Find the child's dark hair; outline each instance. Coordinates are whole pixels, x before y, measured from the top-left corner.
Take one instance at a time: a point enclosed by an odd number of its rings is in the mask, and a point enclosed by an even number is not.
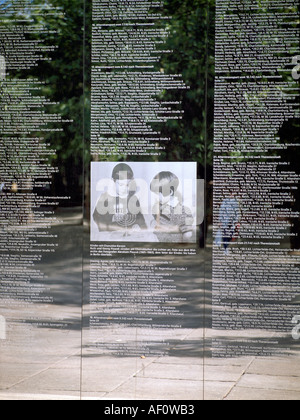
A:
[[[121,179],[125,179],[132,180],[134,179],[134,175],[133,171],[130,166],[124,163],[120,163],[114,168],[112,174],[112,178],[114,181],[115,182]]]
[[[158,194],[162,192],[165,196],[173,194],[173,196],[178,189],[179,185],[179,179],[174,173],[166,171],[165,172],[161,172],[157,175],[154,178],[151,183],[151,184],[150,188],[152,192]]]

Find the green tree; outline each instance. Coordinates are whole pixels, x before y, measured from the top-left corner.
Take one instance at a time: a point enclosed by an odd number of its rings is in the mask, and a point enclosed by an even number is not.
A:
[[[63,124],[63,132],[49,133],[45,139],[57,153],[52,159],[52,164],[58,166],[60,170],[54,181],[55,193],[71,195],[75,204],[81,202],[83,182],[83,162],[88,170],[90,157],[89,153],[90,111],[90,59],[91,37],[91,4],[87,1],[85,13],[83,0],[7,0],[0,3],[7,19],[14,19],[12,11],[17,6],[20,11],[23,7],[24,24],[35,24],[43,26],[48,30],[44,33],[32,34],[31,38],[42,40],[45,45],[58,47],[53,51],[45,54],[50,60],[40,62],[38,67],[18,72],[16,76],[25,77],[34,76],[46,82],[40,93],[56,104],[48,108],[48,112],[60,114],[64,120],[74,121]],[[166,47],[174,53],[163,55],[159,67],[169,74],[181,74],[186,84],[190,86],[190,90],[180,92],[166,93],[163,100],[181,100],[185,113],[183,119],[170,121],[163,128],[163,133],[172,138],[160,160],[190,160],[198,162],[204,168],[207,155],[208,163],[212,164],[213,88],[214,66],[214,0],[165,0],[164,9],[166,14],[173,18],[168,23],[170,34]],[[35,6],[36,14],[29,13],[25,6],[29,3]],[[83,73],[85,67],[85,86]]]
[[[170,36],[167,42],[167,48],[174,52],[164,56],[161,61],[161,65],[166,73],[177,74],[182,74],[183,79],[191,90],[181,92],[179,98],[182,102],[185,113],[183,120],[171,121],[167,124],[166,130],[171,134],[172,140],[164,157],[171,160],[187,160],[196,161],[204,167],[206,163],[212,165],[213,135],[213,91],[214,69],[214,0],[165,0],[166,14],[171,15],[172,19],[169,24]]]
[[[70,195],[74,203],[80,203],[82,198],[83,174],[83,154],[84,150],[83,131],[84,99],[83,71],[84,43],[84,0],[46,0],[42,2],[38,0],[5,0],[0,3],[1,24],[13,28],[16,14],[22,18],[22,26],[41,27],[41,31],[26,34],[26,38],[33,41],[40,41],[45,48],[44,57],[39,63],[37,67],[33,67],[27,70],[18,70],[10,71],[9,78],[22,79],[35,77],[39,80],[46,83],[38,94],[44,96],[49,99],[52,105],[47,107],[47,113],[61,115],[63,120],[63,132],[50,132],[45,137],[45,143],[50,143],[52,149],[56,150],[56,154],[51,156],[51,165],[59,167],[59,173],[54,178],[53,186],[55,194]],[[47,47],[54,47],[51,51],[47,51]],[[35,133],[37,137],[41,133]]]

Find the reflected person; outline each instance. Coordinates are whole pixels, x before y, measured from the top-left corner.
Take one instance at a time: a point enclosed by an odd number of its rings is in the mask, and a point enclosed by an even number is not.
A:
[[[234,239],[236,233],[240,222],[240,217],[241,217],[239,204],[232,191],[230,191],[230,196],[223,201],[220,209],[219,218],[219,222],[222,234],[222,241],[225,253],[225,255],[228,255],[229,248],[230,244]]]

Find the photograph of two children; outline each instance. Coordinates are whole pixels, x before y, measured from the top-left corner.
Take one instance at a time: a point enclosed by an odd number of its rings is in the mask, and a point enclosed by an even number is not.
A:
[[[156,163],[150,162],[119,163],[113,162],[92,162],[91,167],[91,242],[134,242],[167,243],[196,243],[196,230],[199,201],[197,199],[197,163],[183,162],[160,162]]]

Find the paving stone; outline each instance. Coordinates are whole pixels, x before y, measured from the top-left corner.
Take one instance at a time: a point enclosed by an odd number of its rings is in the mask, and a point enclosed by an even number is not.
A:
[[[130,380],[111,393],[106,396],[108,398],[123,398],[130,399],[132,398],[146,400],[152,399],[157,400],[203,400],[203,381],[198,381],[182,380],[150,378],[143,378],[137,377]]]

